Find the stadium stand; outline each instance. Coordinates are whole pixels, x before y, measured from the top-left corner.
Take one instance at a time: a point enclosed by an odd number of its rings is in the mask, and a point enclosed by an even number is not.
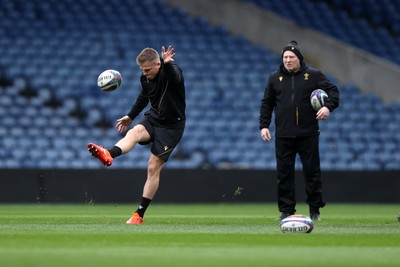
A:
[[[275,169],[274,143],[264,144],[259,137],[258,116],[260,103],[268,75],[280,62],[280,56],[263,47],[256,46],[242,37],[233,36],[223,28],[211,25],[204,20],[191,17],[181,10],[166,6],[162,0],[144,1],[125,1],[123,5],[117,0],[92,0],[89,5],[83,0],[50,0],[46,1],[0,0],[0,49],[2,53],[0,60],[0,145],[0,168],[28,168],[91,169],[103,168],[99,163],[91,158],[86,149],[87,142],[95,142],[110,148],[120,137],[113,127],[114,121],[128,111],[140,90],[138,80],[140,72],[135,62],[136,55],[145,47],[160,49],[162,45],[174,45],[177,54],[175,60],[183,68],[187,90],[187,128],[179,147],[166,168],[234,168]],[[353,84],[340,84],[342,100],[341,107],[333,113],[329,121],[321,123],[322,133],[321,137],[322,167],[328,170],[400,170],[400,105],[385,104],[375,95],[361,93]],[[360,28],[358,23],[371,32],[365,35],[388,39],[385,45],[398,43],[396,28],[388,30],[388,24],[376,18],[351,18],[351,11],[344,1],[306,1],[301,6],[292,1],[294,12],[287,8],[286,1],[256,1],[274,4],[273,9],[281,13],[286,9],[290,18],[296,13],[308,14],[307,9],[318,5],[327,12],[334,7],[343,9],[338,18],[314,15],[320,19],[337,19],[351,26],[339,28],[349,37],[348,28]],[[115,161],[113,168],[146,168],[149,152],[147,146],[137,146],[134,151]],[[111,93],[101,92],[96,85],[97,75],[106,69],[118,69],[123,77],[122,87]],[[391,48],[376,49],[392,53]],[[371,21],[382,28],[372,27]],[[382,30],[386,35],[377,35]]]
[[[246,0],[263,8],[276,13],[305,27],[311,28],[326,34],[383,58],[396,64],[400,64],[400,51],[396,48],[400,41],[400,16],[398,16],[400,9],[400,1],[394,0],[384,0],[380,1],[368,0],[355,0],[351,1],[339,0],[325,0],[293,1],[284,0],[284,1],[273,0],[269,1],[261,0]]]

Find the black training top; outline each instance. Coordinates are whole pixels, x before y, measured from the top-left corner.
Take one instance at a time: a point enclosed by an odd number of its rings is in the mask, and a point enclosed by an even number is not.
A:
[[[260,110],[259,125],[259,129],[269,128],[273,111],[275,108],[275,113],[276,137],[294,137],[315,135],[319,134],[319,126],[316,117],[316,112],[312,107],[310,103],[310,96],[313,90],[318,89],[323,89],[328,94],[328,98],[325,102],[325,106],[331,111],[339,106],[339,91],[337,87],[328,80],[324,74],[320,71],[303,64],[297,73],[291,73],[286,70],[282,63],[280,68],[271,74],[263,97]]]
[[[148,104],[150,102],[151,107],[145,114],[146,117],[151,118],[154,123],[159,127],[170,128],[184,128],[186,119],[185,112],[186,105],[185,98],[185,91],[184,78],[181,69],[176,64],[170,63],[165,64],[161,58],[161,64],[159,72],[153,80],[148,80],[142,73],[140,80],[142,86],[142,90],[132,107],[128,115],[133,120]]]

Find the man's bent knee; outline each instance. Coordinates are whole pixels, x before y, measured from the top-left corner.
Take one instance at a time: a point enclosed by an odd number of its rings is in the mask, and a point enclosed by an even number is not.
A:
[[[136,143],[149,141],[150,139],[150,134],[149,134],[144,126],[140,124],[138,124],[133,128],[128,131],[126,136],[131,139],[133,139]]]

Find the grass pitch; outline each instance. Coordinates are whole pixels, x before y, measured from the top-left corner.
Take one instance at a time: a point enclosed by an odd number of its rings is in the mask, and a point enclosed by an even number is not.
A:
[[[124,225],[135,205],[46,205],[42,204],[22,205],[0,205],[0,266],[97,266],[275,266],[400,266],[400,224],[397,220],[397,214],[400,210],[399,205],[360,205],[330,204],[322,210],[322,221],[316,222],[312,234],[284,234],[280,232],[276,204],[184,204],[170,205],[153,203],[149,208],[143,225]],[[298,205],[298,213],[308,214],[306,205]]]

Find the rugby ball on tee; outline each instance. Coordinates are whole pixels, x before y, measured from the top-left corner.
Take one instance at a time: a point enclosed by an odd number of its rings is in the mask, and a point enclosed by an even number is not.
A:
[[[284,233],[311,233],[314,227],[313,221],[308,217],[300,214],[296,214],[287,217],[281,221],[280,226],[281,231]]]
[[[122,78],[121,73],[115,70],[107,70],[103,72],[98,76],[97,83],[99,88],[104,91],[112,91],[120,87],[120,86],[122,82]]]
[[[317,89],[313,91],[310,96],[310,102],[313,109],[317,111],[322,108],[325,104],[325,102],[328,97],[328,95],[324,90],[320,89]]]

